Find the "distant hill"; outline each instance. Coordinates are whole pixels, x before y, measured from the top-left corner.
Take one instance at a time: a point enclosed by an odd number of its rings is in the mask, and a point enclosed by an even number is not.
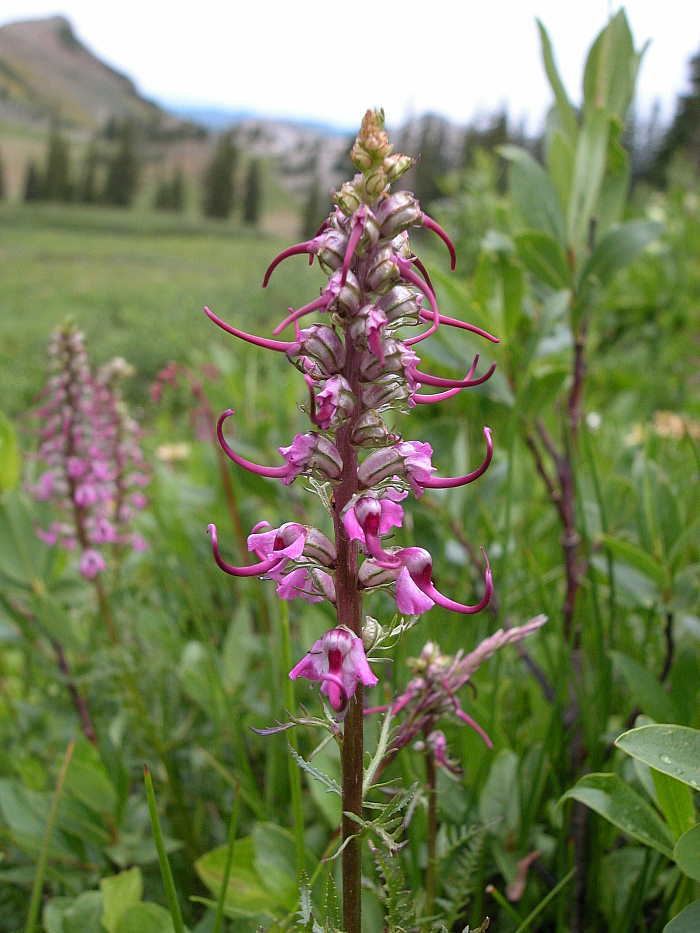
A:
[[[100,128],[111,118],[131,118],[143,125],[168,131],[184,125],[183,121],[140,95],[133,81],[98,58],[77,37],[69,21],[60,15],[55,17],[18,22],[0,27],[0,120],[10,123],[43,123],[56,114],[67,126],[93,131]]]

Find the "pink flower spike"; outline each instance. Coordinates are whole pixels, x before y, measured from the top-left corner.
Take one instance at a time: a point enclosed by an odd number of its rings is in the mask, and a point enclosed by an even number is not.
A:
[[[479,612],[487,606],[493,594],[493,582],[491,569],[486,552],[482,549],[486,565],[484,576],[485,590],[483,597],[479,602],[473,605],[462,604],[446,597],[437,590],[431,580],[427,583],[423,582],[418,584],[424,593],[436,604],[448,610],[464,614],[474,614]]]
[[[454,387],[443,392],[431,394],[422,394],[416,393],[411,396],[409,400],[409,405],[422,404],[435,404],[447,400],[463,391],[463,387]]]
[[[341,287],[345,285],[351,262],[357,247],[363,235],[367,213],[366,205],[361,205],[355,213],[353,217],[352,226],[344,255],[341,271],[341,277],[340,281]]]
[[[295,255],[310,253],[312,263],[314,254],[317,247],[317,237],[313,239],[292,245],[281,252],[274,258],[266,270],[262,284],[262,288],[266,288],[272,273],[277,266],[285,259]]]
[[[234,410],[228,408],[219,418],[217,422],[217,437],[221,447],[225,454],[234,462],[240,466],[255,474],[272,478],[286,479],[290,471],[289,465],[273,467],[267,467],[256,464],[237,454],[228,444],[224,437],[223,430],[223,425],[227,418],[234,414]]]
[[[432,325],[426,332],[418,337],[404,341],[405,346],[410,346],[414,343],[431,335],[437,330],[441,320],[441,316],[436,301],[434,293],[420,277],[416,275],[412,268],[411,263],[399,256],[395,256],[394,260],[402,277],[420,290],[427,298],[431,309],[432,315],[428,315],[428,311],[421,311],[420,316],[426,319],[432,320]]]
[[[445,231],[436,221],[426,214],[422,212],[421,219],[423,226],[435,233],[441,238],[447,247],[450,255],[450,260],[451,270],[454,270],[456,266],[456,253],[454,245]]]
[[[374,686],[379,681],[369,666],[361,639],[345,628],[335,628],[326,632],[321,638],[317,640],[309,651],[290,671],[289,676],[292,680],[302,677],[312,681],[322,681],[321,692],[325,694],[334,710],[342,716],[346,711],[349,700],[354,694],[359,682],[367,686]]]
[[[212,523],[208,525],[207,531],[211,536],[213,556],[217,564],[224,572],[237,577],[261,576],[277,566],[280,562],[286,559],[276,557],[253,564],[248,566],[238,567],[231,565],[224,561],[220,554],[218,543],[218,538],[216,525]]]
[[[486,441],[487,451],[484,459],[480,466],[471,472],[463,476],[457,477],[437,477],[429,476],[418,482],[425,488],[439,489],[454,488],[468,484],[479,478],[488,468],[492,460],[493,454],[493,443],[490,427],[484,427],[483,432]]]
[[[86,549],[83,553],[80,559],[79,570],[82,576],[88,580],[93,580],[107,567],[104,559],[100,552],[94,549]]]
[[[456,319],[440,313],[440,323],[446,325],[467,330],[496,344],[500,343],[500,339],[473,324]],[[433,320],[432,315],[428,313],[425,309],[420,309],[419,312],[421,319],[427,322]]]
[[[269,350],[288,353],[294,350],[296,344],[292,342],[280,341],[270,339],[247,333],[225,322],[207,307],[204,307],[204,312],[212,322],[228,333],[238,337],[250,343]]]
[[[489,749],[493,749],[493,742],[483,728],[470,716],[464,711],[456,698],[453,698],[455,715],[479,735]]]
[[[417,369],[415,371],[415,375],[419,382],[422,384],[445,388],[468,388],[476,386],[488,381],[496,370],[496,365],[494,362],[482,376],[475,379],[469,378],[469,373],[467,378],[463,380],[456,380],[442,377],[438,377],[431,374],[425,373]]]
[[[433,293],[435,292],[433,285],[428,272],[425,266],[418,256],[413,256],[412,261],[415,266],[420,272],[424,279],[425,279],[426,283]]]
[[[326,308],[331,298],[324,292],[320,297],[296,310],[291,308],[288,309],[290,313],[287,317],[274,328],[273,333],[278,334],[282,332],[286,327],[295,322],[304,316],[322,308]]]

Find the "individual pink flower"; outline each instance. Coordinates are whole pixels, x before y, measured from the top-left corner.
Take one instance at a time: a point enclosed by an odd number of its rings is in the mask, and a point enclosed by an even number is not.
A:
[[[106,564],[104,559],[100,552],[94,549],[87,549],[82,553],[79,564],[79,569],[81,574],[85,579],[92,580],[96,578],[105,568]]]
[[[369,666],[361,639],[345,628],[335,628],[328,631],[315,643],[309,651],[292,669],[289,674],[290,679],[294,680],[300,677],[322,683],[321,691],[328,699],[331,706],[340,717],[344,716],[350,700],[354,695],[359,682],[368,687],[374,685],[379,681]]]
[[[313,422],[323,430],[327,430],[332,426],[336,426],[346,419],[352,412],[355,406],[355,399],[349,384],[344,377],[337,375],[331,377],[321,383],[318,391],[314,395],[314,382],[307,374],[306,379],[310,389],[311,410],[310,415]]]
[[[426,744],[433,756],[435,764],[452,774],[457,775],[461,774],[462,770],[458,762],[448,757],[447,741],[444,733],[440,730],[434,730],[427,735]]]
[[[343,524],[350,540],[360,541],[363,546],[367,547],[366,534],[375,539],[387,534],[394,528],[401,527],[404,513],[399,503],[407,497],[407,491],[389,487],[378,492],[370,491],[351,500],[343,514]]]

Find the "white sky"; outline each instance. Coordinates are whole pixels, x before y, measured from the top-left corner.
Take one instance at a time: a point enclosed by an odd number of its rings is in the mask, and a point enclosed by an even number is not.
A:
[[[132,77],[142,92],[161,101],[213,105],[270,115],[310,118],[354,129],[367,106],[384,106],[389,124],[398,124],[407,116],[431,110],[464,124],[476,114],[491,113],[505,104],[513,117],[527,117],[530,127],[537,127],[551,99],[540,62],[535,16],[542,19],[552,38],[561,73],[572,97],[577,101],[585,51],[607,18],[620,4],[604,0],[355,0],[351,3],[290,0],[208,0],[180,4],[175,0],[56,0],[56,5],[38,0],[2,0],[0,23],[63,12],[87,47]],[[687,85],[687,60],[700,45],[700,7],[691,0],[628,0],[626,7],[637,47],[652,39],[641,70],[638,100],[643,113],[658,99],[667,117],[672,111],[676,95]]]

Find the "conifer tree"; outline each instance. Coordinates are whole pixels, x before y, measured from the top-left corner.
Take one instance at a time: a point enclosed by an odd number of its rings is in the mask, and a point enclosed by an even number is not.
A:
[[[258,225],[261,209],[262,192],[261,187],[261,178],[260,163],[258,159],[252,159],[249,164],[245,186],[243,209],[243,222],[254,227]]]
[[[134,126],[131,122],[127,120],[122,123],[118,136],[117,148],[109,163],[103,198],[106,203],[118,206],[129,206],[136,192],[138,184],[139,167],[136,149]]]
[[[95,143],[93,142],[86,151],[77,193],[77,200],[83,203],[90,204],[96,203],[98,199],[97,172],[98,164],[98,155]]]
[[[171,181],[170,202],[170,206],[173,211],[182,212],[185,205],[185,185],[184,176],[182,171],[179,167],[175,172]]]
[[[235,198],[235,188],[234,175],[238,157],[238,153],[232,138],[231,134],[224,134],[219,138],[213,157],[206,170],[203,181],[203,199],[202,206],[205,216],[224,219],[229,216],[234,206]]]
[[[26,166],[23,190],[23,198],[25,202],[30,202],[40,200],[43,196],[43,185],[41,175],[38,166],[34,160],[30,160]]]
[[[308,239],[314,236],[317,231],[319,224],[318,218],[325,216],[328,212],[328,199],[323,197],[318,169],[318,162],[316,161],[313,177],[309,187],[306,201],[302,214],[301,231],[303,239]]]
[[[69,155],[68,145],[60,130],[58,122],[53,121],[47,145],[46,163],[42,187],[42,195],[46,200],[63,201],[70,200],[71,194]]]
[[[689,66],[689,93],[682,95],[678,98],[674,118],[665,135],[648,176],[653,183],[660,185],[665,184],[667,170],[676,152],[683,152],[695,170],[700,169],[700,50],[690,59]]]

